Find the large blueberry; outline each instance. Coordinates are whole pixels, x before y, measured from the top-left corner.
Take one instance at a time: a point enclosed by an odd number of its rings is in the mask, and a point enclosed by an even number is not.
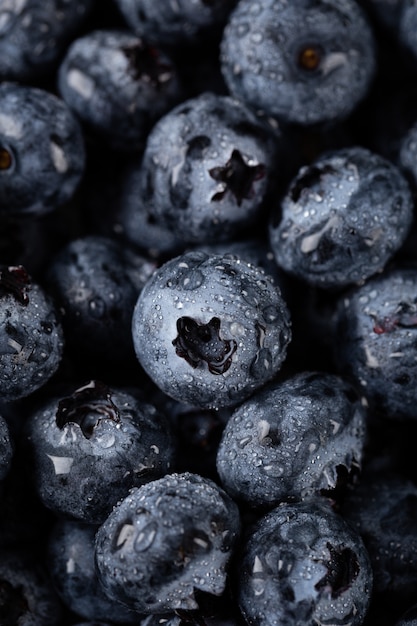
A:
[[[236,405],[273,377],[283,364],[291,335],[289,314],[279,289],[264,271],[238,258],[192,251],[170,260],[155,271],[142,290],[134,311],[132,325],[134,346],[140,363],[153,380],[164,392],[181,401],[207,408]]]
[[[370,603],[372,584],[372,570],[368,554],[360,537],[342,517],[322,502],[310,501],[302,503],[280,505],[261,519],[248,535],[243,547],[243,555],[238,561],[238,597],[241,610],[246,621],[252,626],[310,626],[317,624],[361,626]]]
[[[349,383],[335,375],[315,372],[305,372],[291,377],[283,382],[272,384],[255,394],[235,410],[224,429],[217,456],[217,468],[224,488],[235,499],[246,502],[251,507],[270,507],[284,501],[295,501],[315,496],[336,494],[342,483],[347,481],[349,474],[357,472],[361,463],[365,438],[365,414],[358,395]]]
[[[79,185],[84,172],[85,164],[84,140],[79,123],[65,103],[59,98],[45,90],[6,82],[0,85],[0,214],[41,214],[55,209],[72,198]]]
[[[28,447],[33,469],[33,477],[39,497],[46,507],[64,517],[89,523],[98,524],[104,520],[118,500],[126,495],[131,487],[138,486],[165,474],[171,466],[174,453],[170,427],[165,417],[150,404],[137,397],[134,392],[110,388],[100,381],[93,380],[64,397],[55,397],[47,401],[31,415],[28,425]]]
[[[254,3],[250,0],[240,0],[232,14],[224,31],[221,52],[221,63],[225,79],[231,93],[257,111],[261,110],[267,115],[287,121],[305,125],[337,120],[348,116],[367,93],[373,77],[375,65],[375,55],[372,31],[358,3],[353,0],[292,0],[288,3],[275,0],[261,0]]]
[[[238,508],[225,492],[210,480],[188,472],[180,474],[171,474],[131,491],[114,509],[97,531],[95,559],[99,578],[108,596],[141,613],[168,613],[173,611],[198,609],[197,590],[216,596],[221,595],[225,589],[227,568],[233,553],[240,530],[240,522]]]
[[[338,288],[361,282],[380,271],[400,248],[409,232],[413,216],[413,198],[408,184],[398,167],[379,155],[361,147],[351,147],[323,155],[310,165],[302,167],[292,182],[280,206],[272,217],[270,228],[270,241],[277,262],[280,267],[308,283],[324,288]]]

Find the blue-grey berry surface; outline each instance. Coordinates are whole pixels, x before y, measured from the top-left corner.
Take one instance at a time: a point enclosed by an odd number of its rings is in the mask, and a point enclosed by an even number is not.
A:
[[[414,267],[401,268],[397,267],[370,279],[362,286],[353,289],[340,298],[338,310],[336,314],[336,331],[338,339],[334,346],[335,362],[338,368],[358,384],[373,410],[393,419],[415,419],[417,415],[416,403],[417,397],[416,388],[417,366],[416,352],[417,304],[416,300],[417,272]]]
[[[401,17],[399,25],[399,32],[398,32],[400,43],[406,47],[407,51],[413,55],[415,64],[417,61],[417,6],[415,0],[402,0],[402,6]]]
[[[0,85],[0,213],[5,215],[40,214],[54,210],[71,199],[79,186],[85,170],[85,155],[84,138],[79,123],[71,111],[61,99],[46,90],[27,86],[18,83],[4,82]]]
[[[289,312],[279,289],[268,275],[260,269],[238,258],[209,254],[197,250],[186,253],[168,261],[155,271],[142,290],[134,310],[132,326],[133,339],[137,358],[144,369],[160,389],[177,400],[205,408],[213,408],[238,404],[275,376],[283,364],[291,337],[291,325]]]
[[[110,388],[100,381],[93,380],[63,397],[53,397],[31,415],[27,430],[28,449],[33,465],[33,479],[38,496],[46,507],[62,517],[94,524],[102,523],[118,500],[127,494],[130,488],[139,486],[164,475],[170,468],[174,458],[174,447],[171,430],[166,419],[153,405],[138,398],[133,391]]]
[[[176,68],[173,62],[165,52],[150,46],[145,41],[126,30],[95,30],[75,40],[68,49],[59,70],[58,85],[60,93],[70,109],[76,114],[86,128],[115,149],[125,151],[136,151],[142,149],[147,135],[155,121],[181,99],[181,90]]]
[[[233,553],[240,531],[240,518],[237,506],[229,496],[212,481],[195,474],[187,472],[171,474],[133,490],[114,509],[97,531],[95,554],[97,570],[101,582],[108,596],[141,613],[167,613],[177,610],[192,610],[200,608],[195,594],[197,590],[216,596],[221,595],[225,589],[228,565]]]
[[[379,273],[403,244],[410,229],[413,217],[414,203],[409,184],[398,167],[379,155],[361,147],[351,147],[323,155],[311,164],[303,167],[292,181],[279,209],[272,216],[270,226],[270,241],[278,266],[310,284],[324,288],[341,288],[353,283],[361,283],[374,274]]]
[[[271,384],[255,394],[235,410],[225,427],[217,454],[217,469],[223,486],[231,496],[253,507],[271,507],[280,503],[306,499],[311,497],[330,496],[350,474],[360,468],[365,441],[366,427],[365,423],[366,415],[358,395],[350,383],[335,375],[316,372],[305,372],[291,377],[280,383]]]
[[[402,138],[399,146],[398,163],[403,170],[410,177],[414,190],[417,186],[417,122],[408,129]]]
[[[280,505],[261,518],[244,543],[242,554],[237,563],[239,587],[237,592],[240,608],[246,623],[255,626],[311,626],[315,624],[337,624],[341,626],[361,626],[369,606],[372,587],[372,571],[369,558],[361,538],[342,517],[322,502],[310,501],[309,502]]]
[[[417,606],[415,605],[414,605],[405,612],[401,617],[395,624],[395,626],[417,626]]]
[[[10,470],[14,453],[14,441],[7,422],[5,418],[0,414],[0,481],[4,480]]]
[[[138,624],[138,614],[109,599],[100,584],[96,572],[94,559],[95,537],[97,526],[68,520],[57,519],[50,532],[47,545],[48,569],[55,589],[64,605],[80,618],[91,620],[108,620],[112,623],[125,625],[130,624]]]
[[[92,9],[95,0],[78,0],[74,2],[70,0],[28,0],[24,1],[6,0],[0,5],[0,76],[2,80],[15,80],[21,82],[32,81],[49,74],[56,68],[63,53],[73,37],[83,28]]]
[[[169,47],[187,43],[196,44],[200,42],[202,38],[216,34],[224,25],[230,12],[236,3],[236,0],[182,0],[168,3],[155,0],[116,0],[118,6],[131,29],[136,33],[148,40]]]
[[[64,343],[63,331],[57,313],[55,303],[40,285],[33,281],[23,266],[2,266],[0,268],[0,396],[3,401],[7,402],[26,397],[46,384],[58,369],[62,358]]]
[[[276,176],[276,162],[279,140],[272,137],[250,111],[239,101],[228,96],[206,92],[194,98],[188,99],[172,109],[157,122],[148,136],[141,166],[143,182],[143,201],[157,224],[161,223],[186,243],[195,244],[232,239],[261,219],[272,178]]]
[[[240,0],[232,13],[224,30],[221,48],[221,66],[229,92],[255,110],[287,122],[309,125],[346,118],[366,95],[370,87],[375,68],[374,36],[367,19],[358,3],[353,0],[291,0],[264,0],[254,3],[249,0]]]

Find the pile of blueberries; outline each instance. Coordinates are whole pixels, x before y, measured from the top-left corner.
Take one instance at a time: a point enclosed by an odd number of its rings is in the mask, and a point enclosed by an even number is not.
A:
[[[0,626],[417,626],[417,232],[417,0],[0,0]]]

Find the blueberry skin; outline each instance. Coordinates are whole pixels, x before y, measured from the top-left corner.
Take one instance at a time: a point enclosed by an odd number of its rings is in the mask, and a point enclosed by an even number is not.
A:
[[[173,463],[174,453],[171,430],[168,421],[152,405],[139,399],[132,391],[110,388],[100,381],[95,380],[77,389],[70,395],[50,400],[32,414],[28,425],[27,438],[29,452],[32,462],[35,487],[40,499],[46,507],[62,517],[92,524],[102,523],[118,500],[128,493],[129,489],[155,479],[165,474]]]
[[[417,570],[417,489],[414,483],[402,475],[375,470],[362,475],[362,480],[346,497],[342,507],[342,515],[362,537],[370,557],[374,575],[374,596],[398,606],[415,602],[415,589]]]
[[[400,167],[409,177],[414,190],[417,189],[417,123],[415,123],[406,131],[400,143],[398,157],[398,164]]]
[[[28,0],[24,2],[3,2],[0,11],[0,76],[2,80],[15,80],[21,82],[32,81],[37,78],[46,76],[54,70],[58,64],[61,57],[70,41],[83,26],[92,8],[94,0],[78,0],[74,3],[69,0]]]
[[[66,104],[59,98],[45,90],[6,82],[0,85],[0,214],[8,215],[41,214],[52,211],[72,198],[80,183],[85,170],[85,152],[83,135],[79,124]]]
[[[221,48],[221,66],[225,80],[231,94],[255,110],[262,110],[265,114],[286,122],[308,125],[344,119],[352,112],[367,93],[374,75],[375,59],[373,35],[364,13],[358,4],[352,0],[294,0],[285,3],[274,0],[262,0],[254,5],[250,0],[240,0],[231,15],[224,31]]]
[[[414,605],[404,613],[401,617],[395,624],[395,626],[417,626],[417,605]]]
[[[199,608],[195,595],[196,590],[219,596],[223,593],[226,581],[226,571],[240,532],[240,520],[237,506],[222,489],[211,480],[186,472],[169,475],[136,489],[132,489],[129,495],[116,506],[97,532],[95,557],[99,578],[108,596],[141,613],[167,613],[177,610],[194,610]]]
[[[0,396],[3,402],[9,402],[28,396],[43,386],[56,372],[61,362],[64,343],[63,331],[58,319],[54,302],[41,286],[34,282],[22,266],[2,266],[0,268]]]
[[[414,58],[414,67],[416,67],[417,59],[417,7],[414,0],[402,0],[402,9],[399,27],[399,41],[405,46],[407,50],[411,52]]]
[[[34,560],[33,556],[16,549],[2,549],[0,559],[0,588],[1,594],[0,601],[1,621],[3,625],[36,626],[59,626],[62,622],[62,606],[57,595],[54,590],[42,564]]]
[[[372,583],[372,571],[368,554],[359,535],[353,531],[343,518],[322,502],[310,501],[309,502],[280,505],[263,517],[248,536],[243,547],[243,554],[238,560],[238,601],[246,622],[252,626],[310,626],[317,623],[358,626],[362,624],[369,605]]]
[[[417,371],[415,342],[417,270],[411,266],[406,268],[393,268],[379,276],[371,278],[363,286],[355,288],[340,298],[336,315],[336,330],[337,342],[334,347],[334,361],[340,373],[350,377],[361,390],[372,410],[391,419],[417,419]]]
[[[331,374],[316,372],[302,372],[280,383],[271,384],[254,395],[236,409],[226,425],[217,453],[217,468],[223,488],[236,500],[243,501],[252,508],[271,507],[285,501],[289,502],[322,496],[331,496],[342,480],[346,480],[351,472],[361,467],[366,430],[365,420],[366,416],[359,397],[352,385],[341,378]]]
[[[139,620],[138,614],[127,609],[119,603],[109,600],[100,584],[96,574],[94,557],[96,526],[65,520],[57,520],[48,536],[47,555],[48,570],[57,593],[66,607],[74,613],[87,620],[107,620],[112,623],[119,624],[138,624]]]
[[[200,44],[202,39],[212,36],[223,27],[232,8],[236,4],[236,0],[180,0],[174,3],[159,2],[154,0],[115,0],[127,23],[134,32],[145,39],[164,46],[180,46],[184,44]]]
[[[187,244],[195,244],[230,240],[259,222],[275,170],[279,139],[275,139],[243,104],[231,97],[205,92],[198,96],[188,99],[172,109],[157,122],[148,136],[141,166],[144,193],[143,201],[156,222],[164,225]]]
[[[155,264],[137,253],[130,247],[110,238],[97,235],[87,235],[71,241],[60,249],[56,256],[51,259],[46,278],[47,285],[62,313],[62,323],[65,335],[71,340],[67,342],[69,352],[78,362],[87,360],[92,364],[99,363],[102,370],[124,366],[135,360],[131,331],[132,314],[139,294],[144,285],[155,269]]]
[[[68,106],[82,122],[85,128],[115,149],[123,151],[135,151],[142,150],[148,132],[157,119],[181,99],[181,89],[175,65],[166,53],[154,47],[127,30],[95,30],[75,40],[68,49],[58,73],[58,90]]]
[[[5,418],[0,414],[0,481],[3,481],[5,479],[9,472],[14,454],[14,441],[11,435],[9,427]]]
[[[412,194],[407,181],[398,167],[379,155],[361,147],[351,147],[323,155],[311,164],[303,167],[291,183],[278,211],[271,216],[269,232],[271,245],[277,264],[284,270],[313,285],[328,289],[342,288],[355,283],[360,283],[383,269],[387,263],[403,244],[411,226],[414,207]]]
[[[204,408],[219,408],[238,404],[276,375],[285,359],[287,347],[291,339],[290,316],[279,289],[262,270],[239,259],[196,251],[191,251],[168,261],[155,271],[141,292],[133,313],[132,332],[137,358],[144,369],[159,388],[174,399]]]

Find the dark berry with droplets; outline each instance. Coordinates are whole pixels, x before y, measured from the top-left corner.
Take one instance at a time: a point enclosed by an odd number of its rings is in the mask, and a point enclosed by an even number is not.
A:
[[[232,406],[239,403],[275,376],[285,360],[287,348],[291,338],[290,317],[280,291],[269,276],[260,269],[240,259],[196,251],[186,253],[168,261],[155,271],[141,292],[133,314],[133,339],[137,357],[145,370],[162,391],[180,401],[205,408]]]
[[[142,187],[142,202],[157,224],[162,224],[187,244],[194,244],[230,240],[250,227],[254,227],[265,213],[264,208],[270,188],[278,151],[279,139],[273,140],[271,135],[243,104],[230,97],[206,92],[196,97],[189,99],[172,109],[157,122],[148,137],[141,167]]]
[[[222,489],[209,479],[187,472],[179,474],[171,474],[131,491],[129,495],[119,503],[98,530],[96,536],[96,565],[100,580],[108,596],[141,613],[168,613],[173,611],[199,609],[197,590],[220,597],[225,588],[227,571],[240,531],[240,520],[237,506]]]
[[[0,213],[5,215],[40,214],[54,210],[71,199],[78,188],[84,173],[85,165],[84,139],[79,123],[65,103],[59,98],[45,90],[7,82],[0,85]]]
[[[41,286],[34,282],[22,266],[0,266],[0,395],[3,401],[12,401],[29,395],[44,385],[56,372],[61,362],[64,342],[62,327],[58,319],[55,304]]]
[[[11,467],[15,445],[10,429],[6,420],[1,414],[0,417],[0,481],[3,481],[8,474]]]
[[[95,568],[94,556],[96,527],[95,525],[59,519],[54,524],[48,536],[47,549],[47,558],[48,570],[57,593],[66,607],[75,614],[89,620],[108,620],[112,623],[119,624],[138,624],[138,614],[109,599],[100,585]]]
[[[110,388],[104,382],[93,380],[64,397],[56,397],[47,401],[31,415],[27,433],[28,448],[32,462],[34,483],[39,497],[46,507],[64,517],[98,525],[104,520],[118,500],[126,495],[130,488],[144,484],[165,474],[169,469],[173,460],[174,451],[171,430],[166,419],[154,406],[138,397],[134,392]]]
[[[361,538],[347,523],[343,518],[324,503],[311,500],[307,502],[280,505],[261,519],[248,535],[243,547],[243,553],[237,564],[238,570],[238,597],[241,610],[247,623],[253,626],[310,626],[314,624],[334,624],[349,626],[361,626],[369,606],[372,586],[372,571],[369,558]]]
[[[414,206],[412,194],[407,181],[397,166],[379,155],[361,147],[351,147],[321,156],[312,164],[302,167],[290,186],[279,208],[272,217],[270,227],[270,241],[278,265],[284,270],[313,285],[325,288],[340,288],[355,283],[361,283],[372,275],[380,272],[403,244],[411,226]]]
[[[363,286],[355,288],[340,298],[336,318],[336,331],[337,341],[334,346],[334,358],[339,371],[351,377],[362,390],[372,409],[391,419],[417,418],[417,354],[416,350],[417,314],[417,270],[412,267],[391,269],[383,274],[369,279]]]
[[[129,31],[117,30],[96,30],[77,39],[70,46],[60,67],[58,82],[60,93],[69,107],[81,120],[85,129],[117,150],[128,151],[137,151],[142,149],[148,132],[157,119],[181,99],[181,89],[175,64],[166,53],[152,46]]]
[[[110,368],[125,367],[135,361],[131,330],[132,313],[140,291],[155,269],[155,264],[137,253],[131,247],[123,245],[117,240],[96,235],[89,235],[71,241],[60,249],[56,256],[52,259],[47,272],[47,285],[62,313],[62,323],[65,335],[69,338],[68,345],[69,354],[78,363],[88,362],[89,366],[94,366],[96,371],[108,372]]]
[[[221,49],[221,64],[225,80],[232,95],[241,100],[256,111],[261,110],[266,116],[297,124],[309,125],[343,119],[350,115],[367,93],[374,75],[375,61],[374,40],[372,31],[364,13],[355,0],[329,0],[325,2],[313,0],[294,0],[287,2],[272,0],[262,0],[254,5],[251,0],[240,0],[232,14],[224,31]]]
[[[343,379],[331,374],[315,372],[305,372],[294,376],[280,383],[271,384],[254,395],[236,409],[224,429],[217,455],[217,467],[222,485],[230,495],[252,507],[271,507],[285,501],[289,502],[320,496],[337,498],[339,489],[360,469],[366,432],[365,423],[366,415],[358,395],[353,387]]]

